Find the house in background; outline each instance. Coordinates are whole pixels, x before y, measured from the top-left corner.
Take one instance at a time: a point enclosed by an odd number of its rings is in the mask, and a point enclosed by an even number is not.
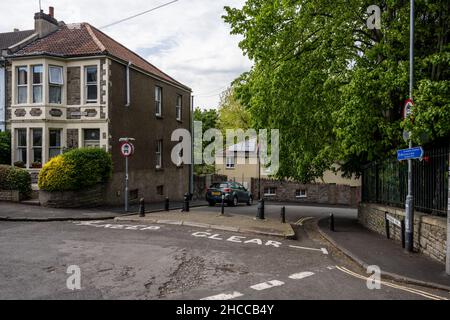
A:
[[[216,157],[216,170],[218,174],[228,176],[229,180],[241,183],[248,189],[254,192],[256,186],[252,185],[252,180],[254,181],[259,178],[259,168],[257,152],[257,139],[251,139],[229,147],[221,154],[218,153]],[[330,170],[325,172],[323,178],[315,180],[315,184],[328,184],[343,185],[353,187],[360,187],[361,183],[360,179],[354,178],[350,179],[344,178]],[[269,173],[262,165],[260,177],[265,180],[270,179]],[[307,196],[305,189],[300,189],[297,193],[296,197],[301,198],[306,198]],[[274,192],[270,187],[266,190],[265,194],[269,196]],[[335,169],[339,168],[336,164]]]
[[[107,204],[123,203],[124,161],[120,154],[120,137],[134,137],[136,153],[130,160],[130,196],[134,198],[143,197],[150,202],[163,200],[166,196],[179,201],[189,189],[189,166],[172,164],[171,151],[176,143],[171,141],[171,132],[181,128],[191,130],[191,90],[88,23],[66,24],[55,19],[52,7],[48,14],[41,12],[34,14],[36,39],[7,55],[6,80],[8,86],[6,104],[6,124],[12,135],[12,163],[25,168],[32,173],[33,182],[37,183],[37,175],[44,164],[67,149],[86,147],[101,148],[111,153],[114,167],[113,177],[107,188]]]
[[[34,30],[19,31],[18,29],[14,29],[14,32],[0,33],[0,131],[5,131],[6,125],[5,119],[6,117],[6,91],[7,87],[6,78],[6,70],[7,62],[5,58],[7,54],[16,48],[20,45],[32,40],[35,34]]]

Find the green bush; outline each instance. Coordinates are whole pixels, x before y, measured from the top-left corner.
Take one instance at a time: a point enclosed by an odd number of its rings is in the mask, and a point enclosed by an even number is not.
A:
[[[11,164],[11,138],[10,133],[11,132],[8,131],[4,132],[0,132],[0,164],[4,164],[8,165]]]
[[[5,165],[0,165],[0,189],[5,190],[17,190],[21,193],[21,198],[30,198],[32,190],[31,187],[31,177],[29,173],[25,170]]]
[[[39,175],[39,188],[46,191],[76,191],[91,187],[101,183],[106,183],[112,175],[112,160],[110,154],[101,149],[75,149],[54,158],[44,166]]]

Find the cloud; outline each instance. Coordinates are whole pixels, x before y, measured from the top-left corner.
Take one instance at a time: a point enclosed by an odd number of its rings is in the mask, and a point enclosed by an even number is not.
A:
[[[221,17],[224,13],[223,6],[241,7],[246,0],[179,0],[178,2],[158,10],[103,30],[107,34],[142,56],[165,72],[194,90],[195,105],[204,108],[214,108],[218,106],[220,94],[241,73],[250,69],[251,63],[242,53],[238,47],[239,37],[230,35],[229,27],[223,21]],[[42,0],[43,9],[54,5],[56,18],[67,23],[88,22],[98,28],[165,3],[170,0],[130,0],[126,1],[112,0]],[[13,28],[32,29],[34,23],[33,16],[38,10],[38,1],[17,0],[6,5],[7,9],[0,12],[0,32],[12,31]],[[22,14],[9,14],[12,12],[21,12]]]

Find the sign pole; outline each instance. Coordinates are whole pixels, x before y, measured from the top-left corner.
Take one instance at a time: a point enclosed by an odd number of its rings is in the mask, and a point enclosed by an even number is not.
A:
[[[125,158],[125,192],[124,196],[125,208],[125,212],[129,212],[129,157],[133,155],[134,153],[134,146],[131,142],[136,140],[133,138],[121,138],[119,141],[122,143],[121,148],[120,147],[122,156]]]
[[[414,205],[412,173],[413,167],[412,159],[408,159],[408,193],[406,201],[405,224],[406,232],[406,250],[409,252],[413,252],[414,246]],[[414,74],[414,0],[411,0],[410,17],[410,83],[409,94],[411,101],[413,98]],[[409,140],[409,144],[410,150],[413,146],[410,133]]]
[[[129,202],[128,195],[129,195],[128,188],[129,188],[128,184],[129,180],[128,167],[128,157],[125,157],[125,212],[128,212],[129,210],[129,205],[128,200]]]

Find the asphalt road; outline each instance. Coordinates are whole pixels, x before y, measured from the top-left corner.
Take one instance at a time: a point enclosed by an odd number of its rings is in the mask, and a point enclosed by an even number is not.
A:
[[[297,241],[178,226],[124,225],[105,221],[96,223],[78,222],[31,223],[0,222],[0,299],[178,299],[231,298],[249,300],[271,300],[286,299],[291,300],[322,299],[428,299],[437,297],[428,294],[449,298],[448,293],[419,288],[421,293],[404,286],[394,288],[383,284],[380,290],[368,290],[366,281],[346,270],[362,273],[315,237],[313,227],[299,227]],[[78,266],[81,273],[81,290],[68,290],[67,283],[69,266]]]

